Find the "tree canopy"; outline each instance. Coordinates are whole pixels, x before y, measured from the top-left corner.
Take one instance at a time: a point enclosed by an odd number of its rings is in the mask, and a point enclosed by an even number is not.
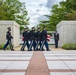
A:
[[[0,20],[13,20],[17,22],[18,24],[23,25],[27,25],[29,20],[29,18],[27,18],[28,13],[26,9],[24,1],[23,3],[18,0],[0,0]]]
[[[76,0],[68,0],[64,1],[61,1],[58,6],[58,4],[52,6],[52,10],[50,12],[53,14],[49,15],[47,13],[48,20],[46,21],[40,21],[40,25],[39,23],[40,28],[44,28],[42,27],[46,26],[47,30],[55,30],[56,28],[56,26],[60,21],[65,20],[76,20]]]

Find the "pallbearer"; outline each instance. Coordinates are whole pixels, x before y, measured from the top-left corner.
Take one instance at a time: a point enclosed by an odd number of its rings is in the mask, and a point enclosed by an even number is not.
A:
[[[36,45],[35,50],[39,50],[41,46],[41,35],[40,28],[38,28],[36,34],[36,40],[37,44]],[[39,47],[39,48],[38,49],[38,47]]]
[[[29,51],[33,50],[32,49],[32,46],[35,51],[36,43],[35,39],[36,41],[36,37],[35,28],[33,26],[32,29],[29,33],[29,37],[30,41]]]
[[[21,48],[21,51],[24,51],[25,46],[27,45],[28,50],[29,49],[29,45],[28,41],[29,37],[28,28],[25,28],[22,36],[23,36],[23,40],[24,42]]]
[[[49,46],[47,40],[47,32],[46,28],[44,28],[41,34],[42,40],[42,44],[40,49],[41,51],[45,44],[45,46],[47,51],[49,51]]]

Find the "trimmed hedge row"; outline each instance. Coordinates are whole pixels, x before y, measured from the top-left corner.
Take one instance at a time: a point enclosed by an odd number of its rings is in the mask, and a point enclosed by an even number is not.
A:
[[[64,49],[69,50],[76,50],[76,44],[75,44],[67,43],[69,44],[65,44],[61,47]]]
[[[0,50],[2,50],[4,45],[5,44],[0,44]],[[10,49],[9,46],[5,49],[8,50]]]

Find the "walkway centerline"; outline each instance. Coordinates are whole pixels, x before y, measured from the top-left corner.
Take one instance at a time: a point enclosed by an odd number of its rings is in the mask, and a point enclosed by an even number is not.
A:
[[[50,75],[50,72],[48,68],[47,63],[44,56],[43,52],[36,51],[38,52],[34,52],[34,54],[30,62],[27,70],[26,75]]]

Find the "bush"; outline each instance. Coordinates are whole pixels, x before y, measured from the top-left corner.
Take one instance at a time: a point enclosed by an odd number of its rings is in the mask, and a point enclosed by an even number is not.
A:
[[[0,44],[0,50],[2,50],[4,46],[4,44]],[[10,49],[9,46],[5,49],[9,50]]]
[[[69,50],[76,50],[76,44],[72,44],[71,43],[67,44],[65,44],[61,47],[64,49]]]

